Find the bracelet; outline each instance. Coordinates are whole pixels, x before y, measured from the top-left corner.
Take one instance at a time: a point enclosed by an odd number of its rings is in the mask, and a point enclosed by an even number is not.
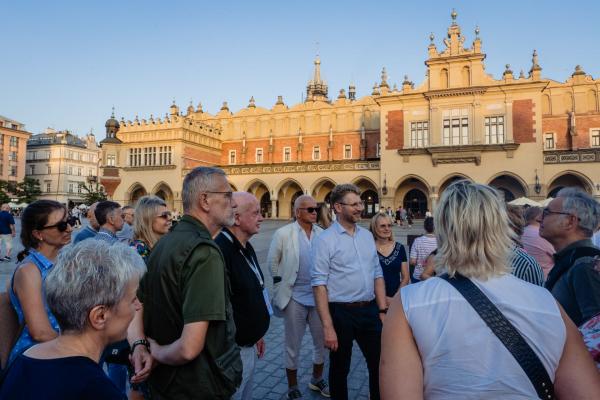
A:
[[[132,355],[135,349],[138,345],[144,345],[149,352],[150,350],[150,343],[145,339],[139,339],[135,341],[134,342],[131,346],[131,348],[130,352]]]
[[[384,308],[386,309],[380,309],[379,312],[381,314],[387,314],[388,308]]]

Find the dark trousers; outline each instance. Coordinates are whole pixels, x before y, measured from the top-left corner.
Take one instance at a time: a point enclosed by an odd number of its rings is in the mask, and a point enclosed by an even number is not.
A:
[[[377,305],[374,301],[366,306],[360,307],[352,307],[338,303],[330,303],[329,308],[338,341],[338,350],[330,353],[329,381],[331,396],[334,400],[348,400],[347,377],[350,369],[353,343],[355,339],[366,360],[369,374],[370,400],[379,400],[380,396],[379,385],[379,366],[381,346],[381,334],[382,326]]]

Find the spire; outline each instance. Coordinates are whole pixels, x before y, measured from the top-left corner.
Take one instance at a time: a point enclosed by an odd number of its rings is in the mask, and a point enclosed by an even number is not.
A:
[[[380,88],[386,87],[384,88],[389,88],[389,84],[387,82],[388,75],[385,67],[383,67],[381,74],[381,82],[379,86],[380,86]]]
[[[352,82],[349,86],[348,94],[349,96],[349,100],[354,101],[356,98],[356,88],[354,84]]]
[[[112,110],[111,117],[113,119],[115,118],[114,114],[115,108],[116,107],[112,106]]]
[[[536,50],[534,48],[532,56],[532,66],[529,72],[529,76],[533,78],[535,80],[540,79],[541,75],[541,71],[542,69],[538,62],[538,55]]]
[[[306,101],[317,100],[328,101],[328,87],[325,81],[321,80],[321,74],[320,67],[321,63],[318,54],[317,55],[314,62],[314,68],[313,79],[308,82],[306,94]]]
[[[255,100],[253,96],[252,95],[249,101],[248,108],[253,108],[257,107],[255,105]]]
[[[453,7],[451,14],[452,21],[452,25],[456,25],[456,22],[457,14],[454,8]]]

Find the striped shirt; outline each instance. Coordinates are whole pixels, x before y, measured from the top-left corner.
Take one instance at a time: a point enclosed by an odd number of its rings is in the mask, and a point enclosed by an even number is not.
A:
[[[424,264],[427,258],[437,247],[437,240],[435,236],[423,235],[415,239],[411,248],[410,253],[410,260],[415,259],[415,267],[413,275],[414,279],[420,279],[422,273],[424,269]]]
[[[540,286],[544,286],[544,274],[542,268],[534,258],[528,254],[521,247],[514,247],[511,257],[512,274],[518,278],[530,283]]]

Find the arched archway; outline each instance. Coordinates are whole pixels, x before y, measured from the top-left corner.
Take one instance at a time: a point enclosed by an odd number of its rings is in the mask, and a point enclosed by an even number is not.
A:
[[[271,194],[267,191],[263,193],[263,194],[260,198],[259,203],[260,201],[260,206],[261,214],[266,218],[271,218],[272,210],[272,205],[270,195]]]
[[[293,217],[293,204],[297,197],[298,197],[304,193],[304,191],[300,184],[294,179],[287,179],[278,185],[277,195],[278,205],[278,217],[284,219]]]
[[[315,199],[317,203],[326,202],[327,204],[329,196],[332,190],[336,185],[336,184],[332,179],[328,178],[321,178],[312,185],[311,194]]]
[[[590,179],[586,176],[580,173],[573,171],[568,171],[553,178],[548,186],[548,197],[556,197],[556,195],[562,188],[567,187],[576,187],[581,189],[591,194],[593,193],[593,185]]]
[[[152,193],[164,200],[169,210],[173,210],[174,202],[174,198],[173,193],[169,185],[164,182],[158,183],[152,191]]]
[[[254,195],[260,203],[260,208],[263,216],[269,218],[275,217],[272,215],[271,196],[270,191],[265,183],[259,179],[255,179],[248,184],[246,191]],[[266,203],[268,198],[268,204]]]
[[[408,191],[404,197],[403,201],[403,205],[404,209],[408,211],[411,210],[415,218],[424,218],[426,213],[428,209],[428,201],[426,193],[420,189],[415,188]]]
[[[467,180],[472,181],[472,179],[465,175],[456,173],[451,175],[447,176],[441,180],[439,185],[438,186],[438,194],[440,198],[442,194],[445,189],[453,183],[460,180]]]
[[[130,188],[127,193],[128,193],[126,199],[127,197],[128,205],[130,205],[135,206],[135,205],[139,199],[140,198],[148,194],[147,193],[147,192],[143,185],[139,183],[134,183]]]
[[[413,199],[417,197],[417,203],[414,208],[413,214],[415,214],[415,218],[420,218],[424,217],[426,211],[433,209],[429,202],[429,198],[431,191],[431,189],[424,179],[415,175],[409,175],[402,178],[397,185],[394,198],[394,210],[401,206],[405,208],[407,207],[406,201],[410,199],[410,204],[414,204]],[[424,196],[421,196],[417,193],[420,193]]]
[[[509,202],[520,197],[527,197],[528,194],[527,187],[523,180],[519,177],[509,173],[499,173],[489,181],[488,185],[496,188],[504,197],[504,201]]]
[[[361,193],[361,199],[364,205],[364,209],[362,215],[363,217],[367,218],[372,216],[379,211],[379,206],[380,206],[378,193],[378,189],[375,183],[370,179],[366,177],[363,176],[356,178],[353,182],[359,189]]]

